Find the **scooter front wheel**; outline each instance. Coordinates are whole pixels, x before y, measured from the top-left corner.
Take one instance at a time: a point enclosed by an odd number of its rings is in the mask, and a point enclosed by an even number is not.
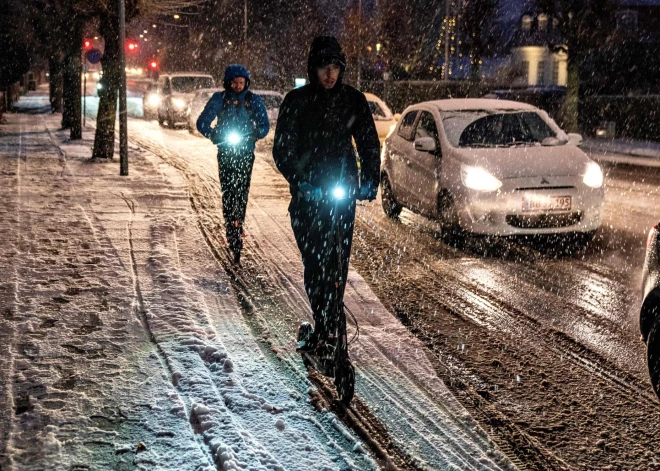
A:
[[[338,365],[335,372],[335,384],[340,401],[346,406],[349,406],[354,396],[355,380],[355,369],[350,361],[346,361],[342,365]]]

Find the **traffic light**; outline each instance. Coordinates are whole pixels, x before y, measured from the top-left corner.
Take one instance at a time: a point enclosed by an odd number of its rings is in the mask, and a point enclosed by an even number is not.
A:
[[[91,50],[93,46],[92,40],[90,39],[84,39],[83,44],[83,50],[88,51],[86,50]]]
[[[149,61],[148,67],[149,69],[154,71],[158,70],[159,65],[157,60],[153,59]]]
[[[126,43],[126,48],[128,52],[135,52],[138,48],[138,43],[134,40],[127,40]]]

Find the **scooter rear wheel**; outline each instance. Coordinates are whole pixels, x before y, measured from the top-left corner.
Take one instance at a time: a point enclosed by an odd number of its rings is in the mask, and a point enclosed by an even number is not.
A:
[[[354,396],[355,380],[355,370],[350,361],[346,361],[345,363],[337,367],[335,373],[335,384],[340,401],[346,406],[349,406]]]

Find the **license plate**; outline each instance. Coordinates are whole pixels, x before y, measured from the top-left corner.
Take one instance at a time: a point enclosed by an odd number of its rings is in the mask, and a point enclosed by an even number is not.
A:
[[[523,211],[566,211],[571,210],[572,202],[572,196],[559,196],[537,195],[528,195],[523,198]]]

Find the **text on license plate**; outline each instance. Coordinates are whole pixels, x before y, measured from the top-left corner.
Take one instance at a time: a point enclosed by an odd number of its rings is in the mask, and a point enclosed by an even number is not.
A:
[[[523,198],[523,211],[563,211],[570,210],[572,205],[572,196],[558,196],[536,195],[528,195]]]

